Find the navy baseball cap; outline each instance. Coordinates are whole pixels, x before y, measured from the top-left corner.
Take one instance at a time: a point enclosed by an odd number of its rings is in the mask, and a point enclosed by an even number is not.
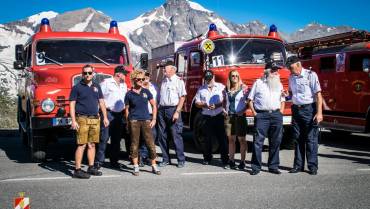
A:
[[[286,65],[287,67],[291,67],[289,66],[300,61],[298,57],[296,56],[291,56],[287,58]]]
[[[265,66],[265,69],[269,69],[274,70],[282,69],[283,67],[283,66],[276,62],[272,61],[271,62],[267,62]]]
[[[214,73],[210,70],[206,70],[204,73],[204,79],[207,81],[213,80],[212,79],[214,75]]]
[[[123,65],[121,65],[117,66],[114,70],[114,73],[121,73],[125,75],[129,74],[128,73],[128,72]]]

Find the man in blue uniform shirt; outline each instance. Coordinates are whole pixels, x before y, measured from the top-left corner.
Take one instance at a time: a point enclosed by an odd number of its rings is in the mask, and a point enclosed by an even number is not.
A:
[[[292,136],[295,141],[295,155],[293,168],[289,173],[297,173],[304,170],[305,160],[305,155],[307,158],[307,165],[309,170],[309,174],[316,175],[318,168],[318,139],[319,131],[318,124],[323,120],[322,109],[323,99],[322,101],[321,89],[317,74],[310,70],[303,68],[301,63],[296,56],[288,57],[286,65],[287,65],[291,72],[289,79],[289,93],[292,97],[292,129],[293,131]]]

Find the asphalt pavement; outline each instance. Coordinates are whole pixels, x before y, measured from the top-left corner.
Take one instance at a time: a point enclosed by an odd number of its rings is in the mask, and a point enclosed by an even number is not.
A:
[[[192,141],[192,136],[189,132],[184,134],[185,147],[187,159],[186,167],[180,169],[175,166],[177,162],[173,159],[173,164],[162,169],[162,176],[153,175],[149,166],[144,167],[138,177],[131,175],[132,167],[126,160],[121,160],[123,167],[119,170],[113,170],[107,167],[102,168],[103,176],[84,180],[70,178],[74,164],[73,157],[75,145],[71,139],[63,139],[58,143],[50,145],[50,155],[48,161],[43,163],[31,163],[29,156],[28,149],[23,146],[19,138],[10,134],[0,136],[0,209],[13,208],[14,199],[19,196],[19,192],[24,192],[26,197],[30,198],[30,207],[39,209],[66,208],[70,209],[85,208],[255,208],[287,209],[292,208],[354,208],[363,209],[370,208],[370,137],[357,135],[341,136],[336,136],[327,131],[323,133],[319,148],[319,172],[317,176],[312,176],[307,173],[289,174],[288,171],[291,167],[293,162],[293,150],[281,150],[280,157],[282,175],[276,175],[265,172],[267,168],[256,176],[249,176],[251,153],[247,154],[247,169],[242,171],[236,170],[226,170],[221,167],[219,155],[215,155],[215,161],[210,165],[206,166],[202,165],[202,155],[195,150]],[[266,149],[263,154],[263,162],[267,162],[267,154]],[[236,154],[236,159],[240,159],[240,154]],[[251,135],[247,138],[251,142]]]

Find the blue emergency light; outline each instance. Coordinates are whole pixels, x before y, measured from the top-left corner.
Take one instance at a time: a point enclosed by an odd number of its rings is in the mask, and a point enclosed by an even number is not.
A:
[[[111,28],[114,27],[118,27],[117,21],[114,21],[114,20],[110,22],[110,26]]]
[[[217,27],[213,22],[211,25],[210,23],[209,30],[210,31],[217,31]]]
[[[47,18],[43,18],[41,21],[41,25],[50,25],[49,20]]]
[[[277,28],[273,23],[270,27],[269,33],[270,31],[270,33],[273,32],[277,32]]]

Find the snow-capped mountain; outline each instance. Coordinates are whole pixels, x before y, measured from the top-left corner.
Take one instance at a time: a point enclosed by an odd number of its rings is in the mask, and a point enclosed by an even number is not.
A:
[[[164,4],[132,20],[118,23],[120,33],[128,38],[130,49],[135,58],[139,54],[143,52],[150,52],[151,48],[155,47],[175,41],[184,41],[206,33],[210,23],[215,23],[220,33],[227,34],[239,34],[243,33],[252,34],[268,34],[268,27],[256,19],[244,24],[236,24],[225,19],[214,12],[207,9],[195,2],[187,0],[167,0]],[[0,85],[7,87],[13,96],[16,92],[15,83],[17,71],[12,69],[14,58],[14,49],[16,44],[24,44],[31,35],[38,30],[41,19],[45,17],[50,19],[50,24],[53,31],[85,31],[104,32],[108,31],[109,23],[112,18],[99,11],[92,8],[86,8],[80,10],[72,11],[61,14],[51,11],[39,13],[24,19],[4,24],[0,24],[0,75],[1,81]],[[295,41],[352,30],[352,27],[331,27],[318,24],[309,24],[304,28],[290,35],[279,30],[280,35],[288,42]]]

